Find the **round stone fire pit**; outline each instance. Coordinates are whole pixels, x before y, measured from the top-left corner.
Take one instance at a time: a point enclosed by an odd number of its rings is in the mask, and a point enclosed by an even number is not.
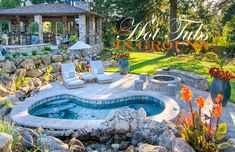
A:
[[[148,81],[148,85],[150,89],[157,91],[164,92],[165,94],[174,96],[177,93],[180,86],[181,79],[177,77],[169,75],[166,75],[158,74],[156,75],[155,75],[151,77],[149,77]]]

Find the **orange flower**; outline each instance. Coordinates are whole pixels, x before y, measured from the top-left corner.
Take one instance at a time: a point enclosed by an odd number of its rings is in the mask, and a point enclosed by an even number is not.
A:
[[[212,111],[214,118],[214,119],[218,119],[222,114],[222,105],[220,104],[215,104],[213,107]]]
[[[183,100],[187,102],[191,101],[192,97],[192,93],[189,87],[185,85],[183,85],[183,87],[181,91],[182,97]]]
[[[205,104],[205,99],[201,96],[199,96],[196,100],[197,105],[199,108],[203,108]]]
[[[215,101],[217,104],[221,104],[222,99],[223,101],[224,96],[222,94],[218,94],[216,98],[215,97]]]

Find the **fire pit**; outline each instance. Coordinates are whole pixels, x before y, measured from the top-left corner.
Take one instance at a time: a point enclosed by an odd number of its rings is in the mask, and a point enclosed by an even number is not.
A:
[[[148,82],[148,87],[153,90],[162,92],[168,95],[174,96],[177,93],[180,86],[181,79],[177,77],[169,75],[164,75],[159,74],[155,75],[151,77],[149,77]]]

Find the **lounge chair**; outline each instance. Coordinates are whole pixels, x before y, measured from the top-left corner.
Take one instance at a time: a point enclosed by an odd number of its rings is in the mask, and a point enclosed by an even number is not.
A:
[[[105,74],[104,75],[104,70],[103,66],[102,61],[98,60],[99,61],[92,61],[90,62],[91,68],[91,72],[94,76],[95,75],[96,78],[98,83],[111,83],[113,81],[112,77]]]
[[[75,65],[72,63],[68,63],[66,64],[62,64],[61,68],[63,83],[65,87],[69,89],[73,89],[81,87],[85,86],[84,85],[84,81],[80,80],[81,79],[77,76],[76,75]]]

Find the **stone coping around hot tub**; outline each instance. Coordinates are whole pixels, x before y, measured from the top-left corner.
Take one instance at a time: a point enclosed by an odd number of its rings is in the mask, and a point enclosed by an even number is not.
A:
[[[165,108],[163,112],[159,114],[149,117],[150,119],[155,121],[172,120],[176,118],[180,111],[180,108],[176,101],[168,97],[158,93],[151,91],[132,91],[134,90],[127,91],[121,94],[103,95],[92,95],[92,96],[88,94],[76,94],[78,93],[71,91],[73,90],[58,90],[58,92],[50,93],[46,93],[42,95],[38,96],[35,96],[28,98],[24,101],[13,108],[10,115],[11,118],[16,124],[31,127],[39,127],[51,129],[67,129],[78,130],[85,127],[86,126],[88,126],[92,128],[100,128],[98,127],[102,125],[100,124],[106,120],[79,120],[63,119],[47,118],[39,117],[31,115],[28,113],[28,109],[36,103],[46,98],[47,98],[60,95],[70,95],[89,100],[94,100],[97,104],[103,100],[113,100],[121,98],[129,97],[134,96],[148,96],[156,98],[163,102],[165,104]]]

